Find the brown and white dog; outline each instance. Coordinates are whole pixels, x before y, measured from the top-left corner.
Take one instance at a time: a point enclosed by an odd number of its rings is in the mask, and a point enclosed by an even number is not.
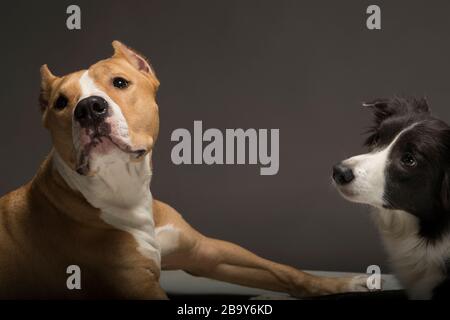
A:
[[[43,124],[50,132],[54,147],[34,178],[30,182],[0,199],[0,298],[113,298],[164,299],[166,295],[159,285],[160,269],[181,269],[193,274],[244,285],[289,293],[297,297],[367,290],[365,277],[343,278],[322,278],[263,259],[236,245],[203,236],[184,221],[180,214],[168,205],[152,198],[149,186],[152,176],[151,155],[159,130],[158,107],[154,99],[159,83],[152,68],[145,58],[119,42],[113,41],[114,55],[93,65],[87,69],[61,77],[54,76],[46,65],[42,66],[41,103]],[[69,290],[66,285],[68,265],[78,265],[81,270],[81,290]]]

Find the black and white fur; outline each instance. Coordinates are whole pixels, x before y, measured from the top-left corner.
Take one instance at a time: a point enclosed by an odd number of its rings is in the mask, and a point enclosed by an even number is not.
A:
[[[378,226],[394,271],[412,299],[424,299],[450,297],[450,135],[450,127],[444,122],[432,116],[427,103],[424,99],[395,98],[378,100],[363,105],[373,110],[375,116],[374,125],[366,142],[370,152],[344,160],[333,168],[333,178],[337,188],[343,197],[353,202],[368,204],[376,208],[374,218]]]

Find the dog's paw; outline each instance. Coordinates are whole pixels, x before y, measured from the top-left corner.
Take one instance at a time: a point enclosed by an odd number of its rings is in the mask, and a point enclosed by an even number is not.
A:
[[[368,283],[369,276],[363,275],[359,275],[351,278],[349,280],[347,288],[347,292],[362,292],[377,291],[382,289],[380,288],[374,288],[376,289],[369,288]]]

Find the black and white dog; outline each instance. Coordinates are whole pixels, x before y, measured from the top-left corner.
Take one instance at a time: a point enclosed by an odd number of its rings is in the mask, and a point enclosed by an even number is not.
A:
[[[371,109],[375,116],[375,123],[366,142],[370,152],[347,159],[333,167],[333,180],[341,195],[349,201],[371,205],[377,209],[374,216],[390,258],[394,271],[412,299],[424,299],[450,297],[450,127],[444,122],[433,117],[425,99],[399,98],[377,100],[362,105]]]

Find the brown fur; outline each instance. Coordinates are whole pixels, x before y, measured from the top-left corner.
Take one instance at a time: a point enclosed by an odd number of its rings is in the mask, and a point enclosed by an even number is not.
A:
[[[47,159],[31,182],[17,190],[6,195],[0,199],[0,298],[152,298],[165,297],[158,284],[159,270],[151,260],[146,259],[136,251],[136,242],[130,234],[116,229],[99,219],[99,211],[91,206],[81,195],[68,187]],[[66,268],[73,264],[80,266],[82,273],[82,290],[68,290],[66,286]]]
[[[52,151],[35,176],[28,184],[0,198],[0,298],[121,298],[154,299],[167,298],[159,284],[159,267],[155,262],[139,253],[137,242],[130,233],[117,229],[100,219],[100,211],[92,206],[80,193],[71,189],[52,165]],[[162,269],[182,269],[193,274],[249,286],[286,292],[296,296],[303,296],[343,292],[350,289],[351,278],[326,278],[316,277],[296,269],[266,260],[232,243],[205,237],[190,226],[174,208],[154,199],[153,212],[156,227],[171,225],[179,231],[179,237],[175,249],[169,252],[162,249]],[[113,57],[99,62],[89,68],[89,73],[97,85],[111,97],[120,106],[128,125],[133,145],[145,149],[151,154],[159,129],[158,107],[154,99],[159,83],[151,67],[143,57],[115,40],[113,44],[115,51]],[[76,72],[63,77],[56,77],[45,64],[41,69],[42,80],[40,97],[43,125],[50,130],[54,148],[65,162],[74,170],[76,163],[72,134],[72,114],[80,95],[79,80],[83,71]],[[68,290],[66,286],[66,268],[73,264],[81,266],[82,290]],[[121,76],[130,80],[132,84],[125,92],[112,87],[111,78]],[[52,106],[61,93],[69,99],[69,106],[62,110],[55,110]]]

